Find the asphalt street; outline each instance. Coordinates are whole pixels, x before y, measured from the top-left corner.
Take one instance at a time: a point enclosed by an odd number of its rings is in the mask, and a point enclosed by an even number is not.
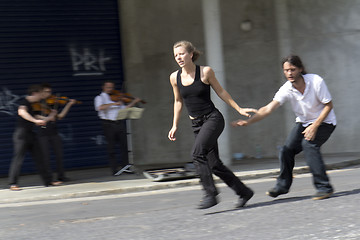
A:
[[[250,200],[247,207],[239,210],[234,208],[237,198],[232,191],[223,184],[219,184],[221,202],[216,206],[206,210],[197,210],[196,206],[201,196],[200,186],[192,186],[162,190],[78,198],[2,204],[0,208],[0,239],[30,240],[35,239],[104,239],[128,239],[132,240],[143,239],[157,240],[166,239],[259,239],[263,240],[272,239],[360,239],[360,211],[359,207],[360,197],[359,177],[360,173],[360,167],[354,167],[328,172],[336,191],[332,198],[316,201],[310,199],[315,192],[310,174],[296,175],[290,193],[274,199],[265,195],[266,190],[272,187],[275,182],[275,177],[268,177],[244,181],[255,191],[255,196]]]

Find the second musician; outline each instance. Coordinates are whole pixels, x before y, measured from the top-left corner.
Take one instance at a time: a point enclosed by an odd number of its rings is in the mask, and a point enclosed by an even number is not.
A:
[[[47,123],[45,127],[39,127],[39,136],[40,142],[44,157],[44,161],[48,165],[46,166],[50,174],[52,172],[51,168],[50,149],[52,149],[54,153],[56,162],[56,167],[57,177],[58,183],[63,182],[71,180],[65,176],[63,156],[63,143],[60,135],[59,135],[56,122],[62,119],[66,116],[70,109],[72,105],[76,103],[76,100],[72,99],[69,99],[63,108],[61,112],[56,114],[56,115],[52,120]],[[46,101],[48,98],[52,96],[52,88],[50,84],[44,83],[42,86],[42,97],[46,103]],[[58,105],[56,102],[50,106],[43,103],[43,106],[47,108],[52,109],[58,110]],[[42,115],[36,117],[40,118],[45,117],[44,115],[44,110]]]
[[[98,115],[102,122],[104,134],[105,138],[107,142],[107,151],[112,175],[118,172],[121,168],[129,165],[128,154],[127,133],[126,124],[126,120],[117,120],[117,116],[120,109],[132,107],[137,103],[143,100],[136,98],[132,99],[126,106],[125,102],[120,99],[116,99],[116,101],[111,100],[111,95],[115,89],[115,83],[112,81],[104,81],[102,88],[102,93],[95,97],[94,101],[95,109],[98,113]],[[121,160],[121,164],[120,168],[116,158],[115,149],[115,145],[118,143],[120,147]],[[129,170],[123,171],[129,173]]]

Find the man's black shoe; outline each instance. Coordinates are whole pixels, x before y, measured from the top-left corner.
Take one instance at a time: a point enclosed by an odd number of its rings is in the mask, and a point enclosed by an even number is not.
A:
[[[67,182],[71,181],[71,179],[67,177],[60,177],[59,176],[58,181]]]
[[[198,205],[198,209],[205,209],[215,206],[218,202],[216,198],[216,196],[214,196],[206,195],[202,200],[199,206]]]
[[[333,194],[333,191],[329,192],[318,192],[314,195],[312,199],[315,200],[320,200],[328,198]]]
[[[287,192],[289,191],[283,191],[277,189],[277,188],[273,188],[269,190],[265,193],[269,196],[275,198],[280,195],[283,194],[289,193]]]
[[[240,198],[238,204],[237,203],[236,208],[240,208],[244,207],[247,202],[253,197],[254,193],[250,188],[249,191],[246,195],[245,195],[241,197]]]

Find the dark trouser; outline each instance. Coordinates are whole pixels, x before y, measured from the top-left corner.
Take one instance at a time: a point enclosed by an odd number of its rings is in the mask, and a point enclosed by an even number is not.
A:
[[[25,157],[26,152],[28,151],[31,153],[33,161],[34,161],[42,178],[44,185],[47,186],[51,183],[51,176],[48,172],[46,168],[46,164],[44,162],[43,158],[42,153],[38,139],[35,133],[31,131],[27,131],[22,128],[16,128],[16,129],[13,135],[14,149],[14,155],[10,166],[9,175],[9,185],[16,185],[20,174],[22,164]]]
[[[218,192],[213,180],[212,173],[213,173],[225,182],[228,186],[234,190],[237,195],[243,196],[248,194],[249,190],[234,174],[234,173],[225,166],[220,159],[219,156],[217,140],[224,128],[224,119],[221,113],[217,109],[212,112],[202,117],[192,120],[192,126],[195,136],[195,142],[193,146],[192,154],[195,167],[200,177],[200,180],[206,195],[215,196],[219,193]]]
[[[280,162],[280,174],[277,180],[277,184],[276,188],[281,191],[289,191],[293,178],[292,172],[295,164],[295,155],[303,151],[307,163],[313,176],[313,183],[318,192],[332,192],[333,190],[326,173],[326,169],[321,155],[320,148],[328,139],[335,128],[333,125],[324,123],[321,124],[317,131],[315,139],[312,141],[307,141],[302,133],[305,129],[301,123],[297,123],[288,137],[280,152],[279,158]]]
[[[126,124],[126,120],[113,121],[103,120],[103,127],[105,138],[107,142],[107,151],[112,172],[112,173],[116,173],[118,170],[118,163],[116,158],[116,154],[115,147],[116,143],[119,143],[120,154],[120,158],[122,163],[122,167],[123,167],[129,164],[128,155],[127,133]]]
[[[48,172],[51,174],[52,173],[51,166],[50,151],[50,147],[51,147],[53,151],[55,156],[56,164],[57,178],[62,180],[65,176],[64,177],[63,156],[63,145],[61,137],[57,134],[52,134],[50,135],[43,135],[39,137],[43,153],[45,163],[48,168]]]

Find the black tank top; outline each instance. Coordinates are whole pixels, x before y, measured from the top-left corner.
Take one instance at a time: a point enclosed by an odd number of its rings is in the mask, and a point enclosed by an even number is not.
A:
[[[200,66],[196,65],[196,70],[194,82],[188,86],[183,86],[181,80],[181,75],[182,69],[179,70],[177,76],[177,85],[179,89],[181,95],[184,101],[189,114],[192,117],[198,117],[212,112],[215,108],[210,96],[210,86],[202,82],[200,76]]]

